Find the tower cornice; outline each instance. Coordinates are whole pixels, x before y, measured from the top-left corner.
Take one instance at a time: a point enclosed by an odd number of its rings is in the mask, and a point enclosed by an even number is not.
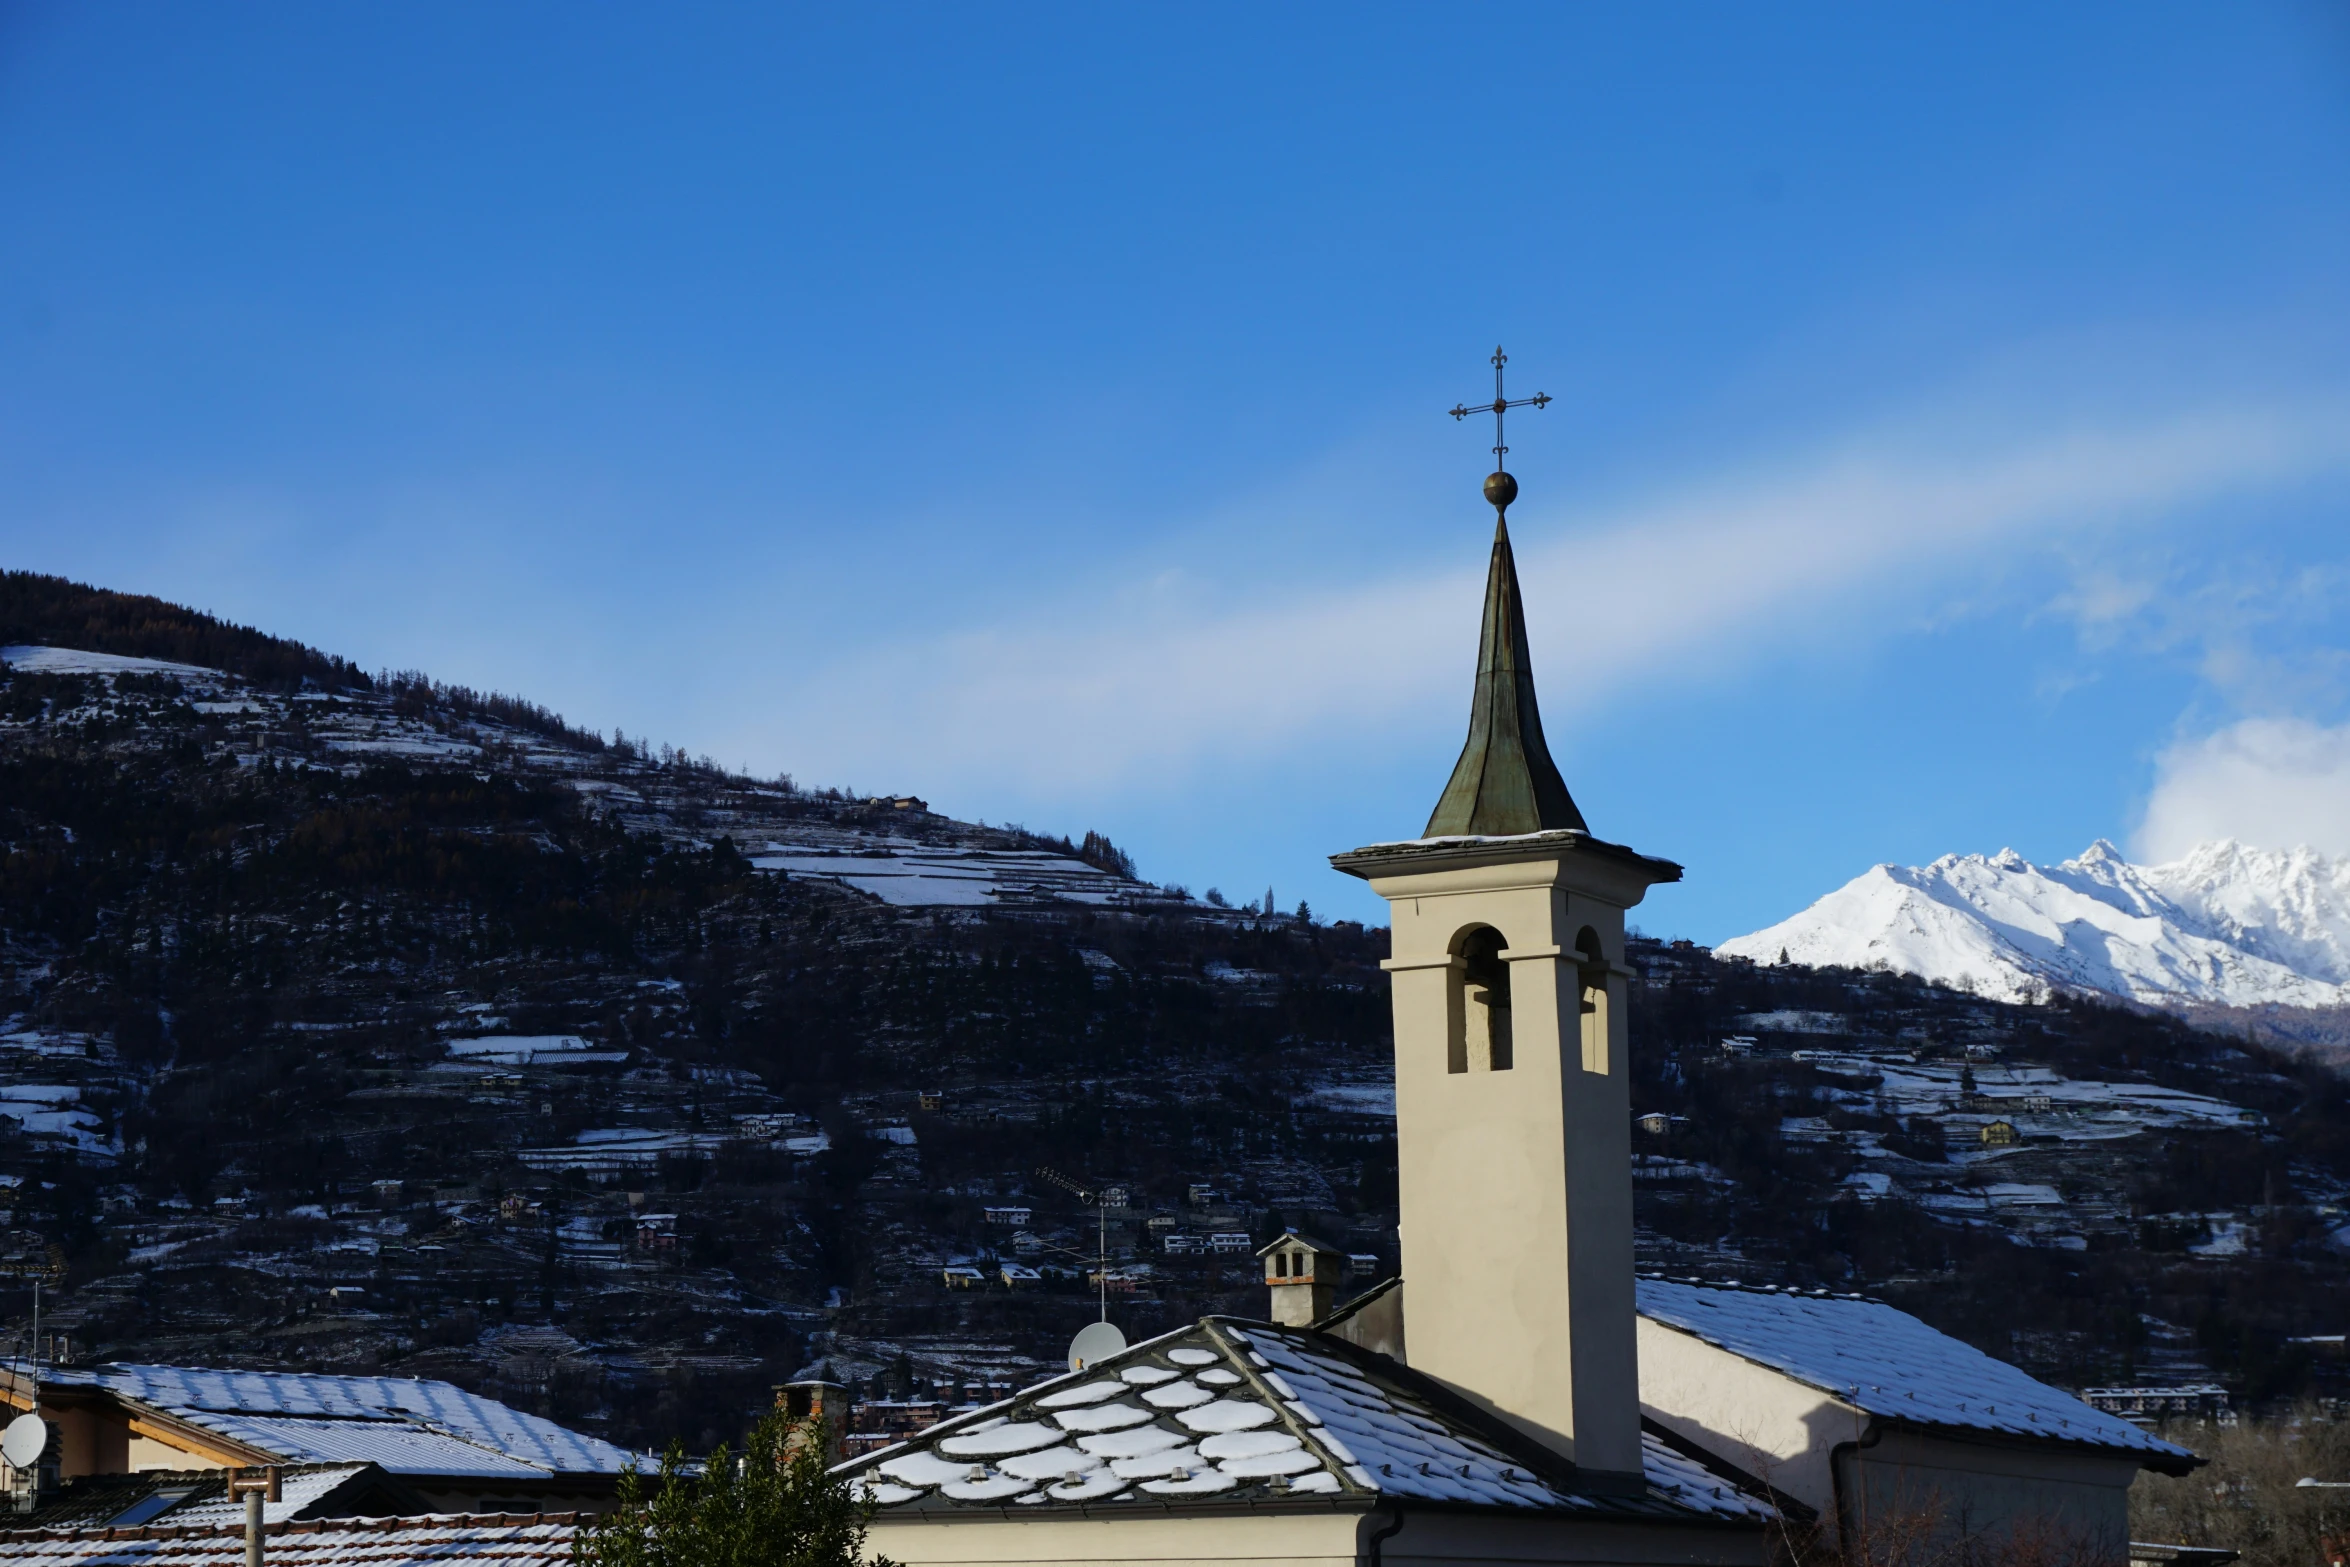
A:
[[[1331,865],[1339,871],[1367,880],[1409,875],[1556,861],[1571,856],[1585,862],[1605,862],[1613,872],[1633,876],[1641,887],[1681,881],[1684,869],[1678,863],[1641,853],[1629,847],[1597,838],[1583,829],[1559,829],[1512,835],[1451,835],[1373,844],[1329,857]]]

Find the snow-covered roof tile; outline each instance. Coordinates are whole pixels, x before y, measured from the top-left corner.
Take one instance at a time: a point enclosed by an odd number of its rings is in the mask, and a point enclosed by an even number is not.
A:
[[[268,1524],[265,1547],[270,1567],[409,1567],[422,1563],[477,1562],[503,1567],[569,1567],[578,1523],[575,1514],[549,1514],[317,1520]],[[246,1559],[242,1521],[194,1526],[166,1522],[147,1527],[0,1531],[0,1557],[16,1567],[237,1567]]]
[[[97,1387],[222,1432],[294,1461],[377,1461],[395,1472],[484,1474],[561,1473],[617,1473],[633,1460],[622,1448],[436,1380],[114,1364],[85,1369],[61,1369],[49,1374],[53,1383]],[[438,1469],[420,1464],[429,1449],[464,1468]],[[375,1439],[351,1428],[361,1422],[378,1426],[385,1434]]]
[[[280,1500],[264,1502],[264,1524],[286,1521],[327,1497],[366,1470],[362,1462],[286,1470],[281,1476]],[[242,1499],[232,1501],[216,1490],[201,1499],[192,1499],[169,1509],[153,1521],[181,1527],[206,1527],[232,1524],[242,1527],[246,1507]]]
[[[1727,1516],[1746,1516],[1761,1522],[1774,1516],[1770,1507],[1757,1497],[1746,1494],[1693,1459],[1665,1444],[1653,1435],[1643,1433],[1645,1472],[1651,1487],[1688,1507]]]
[[[1935,1329],[1892,1306],[1870,1300],[1644,1278],[1638,1282],[1638,1308],[1644,1316],[1838,1397],[1874,1416],[1922,1425],[1955,1427],[2112,1448],[2166,1460],[2188,1460],[2192,1455]]]
[[[1123,1502],[1163,1504],[1194,1498],[1229,1504],[1313,1496],[1403,1499],[1611,1517],[1747,1522],[1764,1516],[1754,1502],[1661,1446],[1648,1446],[1651,1487],[1646,1497],[1605,1496],[1578,1489],[1570,1466],[1401,1366],[1311,1331],[1213,1317],[1017,1396],[841,1466],[882,1509],[1099,1507]]]
[[[374,1463],[394,1474],[499,1478],[540,1478],[550,1471],[465,1439],[403,1421],[228,1415],[206,1412],[186,1415],[190,1422],[299,1463]]]

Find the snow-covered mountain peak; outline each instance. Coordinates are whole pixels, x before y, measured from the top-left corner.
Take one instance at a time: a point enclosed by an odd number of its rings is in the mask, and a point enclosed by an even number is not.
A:
[[[2227,839],[2197,845],[2174,862],[2141,867],[2102,838],[2074,859],[2039,867],[2009,847],[1991,855],[1950,853],[1923,867],[1877,866],[1785,922],[1720,945],[1723,955],[1824,966],[1885,966],[2011,1000],[2037,998],[2053,990],[2098,991],[2156,1004],[2350,1006],[2350,859],[2335,860],[2308,846],[2270,851]]]

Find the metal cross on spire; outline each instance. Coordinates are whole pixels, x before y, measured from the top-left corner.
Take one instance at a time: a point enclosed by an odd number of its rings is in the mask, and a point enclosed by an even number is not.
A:
[[[1458,421],[1473,413],[1492,412],[1496,422],[1494,454],[1496,458],[1496,471],[1486,480],[1484,488],[1487,500],[1505,515],[1507,505],[1516,498],[1517,489],[1514,479],[1507,474],[1504,460],[1509,449],[1505,441],[1504,420],[1507,409],[1528,406],[1544,408],[1552,399],[1545,393],[1515,400],[1507,399],[1504,387],[1504,370],[1508,356],[1498,344],[1491,361],[1495,370],[1495,397],[1490,404],[1471,405],[1459,404],[1447,412]]]

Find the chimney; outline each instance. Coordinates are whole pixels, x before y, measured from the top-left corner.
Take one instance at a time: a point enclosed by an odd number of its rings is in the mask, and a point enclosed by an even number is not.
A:
[[[265,1503],[282,1501],[281,1471],[278,1465],[267,1465],[257,1477],[241,1470],[229,1478],[226,1489],[230,1501],[242,1495],[245,1505],[245,1567],[265,1567]]]
[[[1266,1280],[1271,1296],[1270,1320],[1283,1326],[1309,1326],[1327,1316],[1336,1304],[1336,1292],[1346,1261],[1346,1254],[1292,1230],[1258,1253],[1266,1262]]]
[[[844,1461],[845,1439],[850,1419],[850,1389],[836,1382],[812,1379],[785,1383],[775,1388],[776,1408],[783,1411],[791,1427],[783,1445],[786,1458],[794,1456],[819,1435],[823,1443],[822,1460],[827,1467]]]

